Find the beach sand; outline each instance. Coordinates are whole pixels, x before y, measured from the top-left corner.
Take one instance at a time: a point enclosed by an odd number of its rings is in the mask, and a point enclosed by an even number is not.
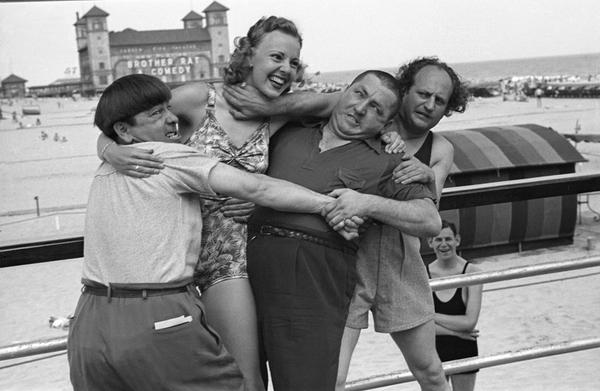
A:
[[[10,119],[0,121],[0,173],[4,181],[0,193],[0,244],[13,243],[23,239],[82,235],[83,214],[76,209],[72,215],[64,212],[43,212],[41,217],[35,217],[33,197],[37,195],[43,208],[85,204],[92,174],[99,162],[95,156],[96,131],[91,125],[93,101],[84,100],[76,102],[64,100],[60,109],[56,100],[40,100],[42,125],[18,129]],[[485,285],[479,328],[481,332],[479,347],[481,356],[574,339],[581,339],[600,336],[600,267]],[[66,331],[48,328],[49,316],[65,316],[73,312],[79,294],[81,258],[47,263],[5,268],[0,272],[0,307],[2,311],[0,345],[64,336]],[[466,112],[443,120],[438,130],[534,123],[551,127],[562,133],[572,133],[578,120],[583,133],[600,133],[600,100],[544,99],[544,106],[538,110],[534,102],[503,102],[497,98],[474,100]],[[555,390],[600,390],[600,350],[592,350],[481,369],[475,389],[493,391],[518,389],[522,391]],[[484,271],[600,255],[600,226],[587,206],[582,206],[583,220],[577,227],[573,245],[477,259],[473,259]],[[0,362],[0,390],[70,390],[66,353],[49,354]],[[360,339],[350,369],[349,380],[405,369],[406,365],[389,336],[367,329]],[[577,172],[600,171],[600,145],[580,144],[578,148],[590,162],[577,165]],[[385,387],[389,390],[418,390],[416,383]],[[509,289],[499,288],[556,279],[564,280]],[[590,206],[600,211],[600,197],[592,196]],[[52,141],[54,133],[67,137],[67,142]],[[585,249],[588,237],[596,245],[590,250]],[[49,134],[50,139],[40,140],[42,129]],[[8,217],[9,211],[30,211]],[[10,113],[12,108],[2,105],[3,113]]]

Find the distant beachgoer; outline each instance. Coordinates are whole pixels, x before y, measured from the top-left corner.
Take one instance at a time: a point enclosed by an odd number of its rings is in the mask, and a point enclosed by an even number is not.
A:
[[[84,285],[69,332],[67,353],[74,390],[246,390],[243,377],[234,359],[224,347],[218,334],[208,326],[203,304],[192,277],[201,250],[202,204],[198,199],[217,198],[217,193],[247,200],[261,205],[292,212],[319,213],[334,199],[288,182],[236,169],[180,143],[186,142],[193,130],[178,131],[177,117],[169,110],[170,89],[154,76],[135,74],[119,78],[105,89],[98,103],[94,122],[107,136],[121,144],[139,143],[139,147],[151,149],[162,158],[165,167],[159,174],[143,179],[132,178],[119,173],[109,163],[103,163],[98,169],[90,190],[86,218],[82,281]]]
[[[41,120],[38,118],[36,118],[36,126],[40,126],[41,124]]]
[[[505,80],[504,79],[500,79],[499,81],[500,85],[501,96],[503,101],[505,101],[508,99],[506,98],[507,92],[507,84]]]
[[[55,133],[53,139],[56,143],[57,142],[60,140],[60,137],[58,133]]]
[[[539,108],[543,107],[542,106],[542,102],[543,90],[538,86],[535,90],[534,94],[536,98],[537,106]]]
[[[41,131],[40,137],[42,140],[46,140],[48,138],[48,134],[44,131]]]
[[[463,288],[438,291],[433,293],[435,309],[436,341],[436,348],[440,357],[443,362],[478,356],[477,339],[480,331],[475,328],[480,314],[482,295],[482,285],[474,285]],[[435,253],[437,258],[427,268],[430,278],[436,278],[478,272],[478,268],[458,255],[456,250],[460,243],[460,237],[454,224],[443,220],[441,232],[436,236],[429,239],[429,244]],[[453,391],[474,391],[477,370],[455,374],[450,376]]]

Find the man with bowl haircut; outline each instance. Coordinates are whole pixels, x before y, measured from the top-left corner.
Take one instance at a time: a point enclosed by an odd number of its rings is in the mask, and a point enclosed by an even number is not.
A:
[[[322,193],[330,193],[339,199],[327,209],[327,222],[316,215],[281,213],[268,208],[257,208],[249,221],[248,270],[256,301],[263,358],[268,361],[274,389],[283,391],[304,390],[333,390],[335,386],[340,345],[355,281],[356,245],[341,241],[332,229],[352,216],[359,216],[392,225],[405,233],[417,235],[440,231],[440,218],[433,201],[436,197],[427,186],[419,183],[404,185],[391,180],[393,170],[401,159],[400,155],[385,155],[382,142],[377,136],[392,120],[398,110],[399,94],[395,78],[386,72],[368,71],[358,76],[342,95],[328,120],[321,126],[311,128],[289,124],[272,138],[268,175],[297,183]]]
[[[245,172],[221,163],[179,143],[185,142],[190,135],[179,133],[175,116],[169,111],[170,89],[158,79],[148,75],[136,74],[119,78],[104,91],[96,109],[95,124],[108,136],[120,144],[142,143],[164,159],[165,167],[160,174],[140,180],[122,175],[107,163],[102,163],[96,173],[90,190],[85,225],[84,260],[82,278],[83,288],[69,332],[68,353],[71,381],[75,390],[244,390],[243,378],[233,358],[224,348],[218,335],[207,325],[199,295],[191,281],[201,246],[201,197],[216,197],[218,193],[293,212],[318,213],[333,199],[287,182]]]

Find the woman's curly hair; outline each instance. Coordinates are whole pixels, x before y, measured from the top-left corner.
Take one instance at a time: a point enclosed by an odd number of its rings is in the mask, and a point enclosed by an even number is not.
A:
[[[469,95],[466,83],[464,83],[453,69],[445,63],[441,61],[436,57],[422,57],[413,60],[405,64],[400,67],[396,76],[402,97],[406,94],[414,84],[417,73],[426,66],[435,66],[445,71],[451,79],[453,89],[446,107],[445,115],[449,116],[454,112],[463,113],[466,109]]]
[[[245,37],[236,37],[234,40],[235,49],[231,57],[229,64],[224,70],[224,82],[227,84],[234,84],[243,82],[251,71],[249,60],[252,54],[252,50],[258,46],[264,36],[273,31],[280,31],[298,39],[301,48],[302,44],[302,38],[295,24],[291,21],[282,17],[271,16],[269,17],[264,17],[259,20],[249,29]]]

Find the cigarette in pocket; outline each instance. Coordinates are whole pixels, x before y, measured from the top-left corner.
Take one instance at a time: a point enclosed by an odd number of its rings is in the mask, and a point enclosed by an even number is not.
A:
[[[161,321],[155,322],[154,324],[154,328],[155,330],[159,330],[168,328],[183,324],[188,323],[192,321],[192,316],[187,316],[181,315],[181,316],[174,318],[168,319]]]

